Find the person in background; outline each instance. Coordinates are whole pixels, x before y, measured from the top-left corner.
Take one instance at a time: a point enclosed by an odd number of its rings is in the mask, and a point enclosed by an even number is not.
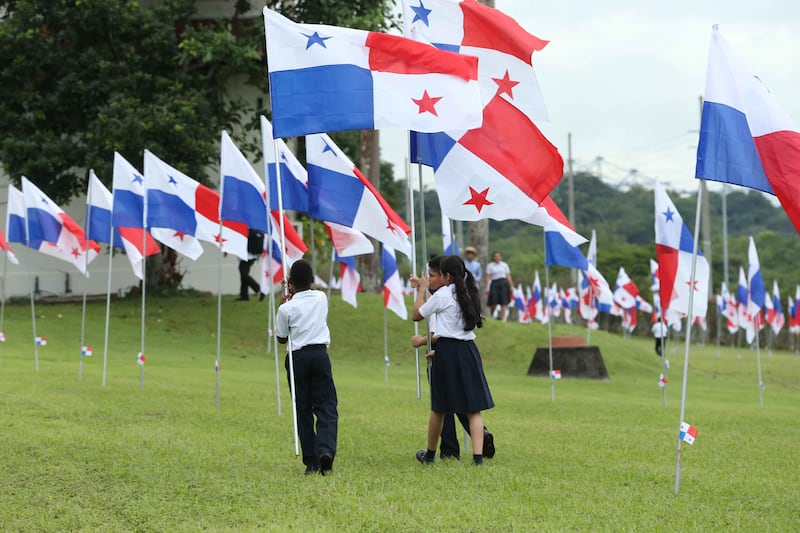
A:
[[[338,401],[327,348],[330,343],[330,332],[327,325],[328,303],[325,292],[310,289],[314,279],[313,270],[307,261],[301,259],[292,264],[288,280],[288,293],[283,295],[277,312],[275,333],[278,341],[283,344],[291,341],[297,423],[303,462],[306,466],[305,475],[318,473],[325,475],[331,472],[337,446],[338,424]],[[289,358],[287,353],[285,367],[289,371]]]
[[[264,242],[264,233],[253,229],[249,229],[247,244],[248,259],[244,260],[240,259],[238,266],[240,278],[240,294],[236,301],[249,301],[249,293],[248,289],[252,289],[257,294],[259,294],[259,300],[263,300],[264,294],[260,292],[260,285],[250,274],[251,267],[262,253]]]
[[[485,377],[479,352],[474,342],[474,328],[482,326],[480,299],[471,273],[465,269],[463,260],[457,256],[448,256],[441,259],[438,272],[429,262],[429,275],[418,278],[412,275],[411,284],[418,291],[413,306],[412,318],[416,322],[432,316],[436,316],[436,350],[430,354],[431,406],[427,436],[427,449],[419,450],[416,454],[417,460],[424,464],[434,463],[436,447],[442,432],[445,413],[464,413],[468,417],[473,454],[473,463],[480,466],[483,462],[484,442],[484,431],[482,411],[493,407],[494,403]],[[425,296],[429,287],[435,292],[426,302]]]
[[[502,256],[499,251],[494,251],[492,255],[492,261],[486,266],[486,277],[489,294],[487,304],[492,317],[505,321],[507,317],[508,307],[511,296],[511,288],[513,284],[508,264],[502,261]]]
[[[480,262],[477,258],[477,250],[472,246],[467,246],[464,250],[465,259],[464,260],[465,266],[472,274],[475,280],[476,285],[480,293],[480,285],[482,278],[482,266]]]
[[[653,334],[655,341],[655,351],[658,356],[662,356],[668,334],[668,328],[666,324],[659,318],[652,326],[651,330]]]

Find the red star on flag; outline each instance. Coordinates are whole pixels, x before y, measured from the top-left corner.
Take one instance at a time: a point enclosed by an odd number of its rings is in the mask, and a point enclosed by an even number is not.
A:
[[[470,186],[469,187],[471,198],[462,205],[474,205],[480,214],[483,207],[487,205],[493,205],[493,203],[486,198],[488,194],[489,187],[480,192],[479,192]]]
[[[506,93],[513,100],[513,88],[521,82],[511,80],[509,76],[510,75],[507,69],[503,78],[491,78],[498,86],[496,96]]]
[[[430,97],[426,89],[423,95],[420,99],[412,99],[413,102],[419,106],[418,114],[421,114],[425,112],[429,112],[435,116],[439,116],[436,111],[435,106],[443,97]]]
[[[75,257],[79,257],[80,253],[78,249],[79,248],[72,248],[71,254]]]
[[[686,284],[693,288],[693,289],[695,292],[699,290],[699,288],[698,286],[699,280],[695,280],[693,284],[692,283],[691,281],[687,281]]]
[[[219,243],[223,243],[228,240],[221,237],[221,234],[217,234],[214,238],[215,238],[215,242]]]
[[[182,241],[183,241],[186,234],[182,232],[177,232],[172,236],[178,238]]]
[[[386,229],[390,230],[391,232],[396,233],[399,229],[391,220],[387,218],[387,224]]]

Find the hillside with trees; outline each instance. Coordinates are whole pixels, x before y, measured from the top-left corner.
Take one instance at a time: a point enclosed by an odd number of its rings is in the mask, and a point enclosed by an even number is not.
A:
[[[595,229],[598,245],[598,267],[612,285],[621,266],[649,299],[650,282],[649,258],[655,259],[654,230],[654,199],[652,190],[637,185],[627,190],[619,190],[588,173],[577,173],[574,181],[576,230],[589,239]],[[796,267],[800,262],[800,239],[782,208],[763,194],[739,188],[731,188],[727,196],[728,226],[729,286],[735,290],[739,265],[747,269],[748,236],[754,236],[766,285],[771,291],[773,279],[778,281],[784,299],[800,281]],[[543,233],[541,228],[511,220],[490,222],[490,249],[500,251],[511,267],[514,281],[531,285],[536,270],[544,277]],[[723,274],[722,213],[722,196],[712,191],[709,196],[712,228],[712,274],[715,293],[719,292]],[[425,206],[428,248],[434,251],[441,246],[440,210],[435,190],[426,190]],[[690,230],[694,230],[696,195],[680,197],[676,191],[667,191]],[[573,285],[570,269],[555,267],[550,272],[551,279],[564,286]],[[563,180],[551,195],[565,213],[567,201],[567,182]]]

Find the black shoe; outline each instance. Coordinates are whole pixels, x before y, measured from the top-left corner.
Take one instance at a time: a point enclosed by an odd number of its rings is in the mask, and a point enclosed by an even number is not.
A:
[[[431,464],[434,462],[434,458],[428,458],[426,451],[426,450],[421,449],[416,452],[415,456],[418,461],[423,464]]]
[[[265,297],[265,293],[261,292],[260,294],[259,292],[259,301],[263,301]]]
[[[320,470],[319,466],[313,465],[308,465],[305,470],[304,475],[310,475],[318,473]]]
[[[320,456],[319,462],[320,460],[320,473],[324,476],[332,471],[332,467],[333,459],[330,454],[325,453]]]
[[[488,431],[488,429],[484,428],[483,456],[489,459],[493,458],[495,454],[495,447],[492,433]]]

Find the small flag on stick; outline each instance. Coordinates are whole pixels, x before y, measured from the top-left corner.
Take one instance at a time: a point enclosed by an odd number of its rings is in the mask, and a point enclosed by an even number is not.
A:
[[[387,354],[384,358],[385,366],[390,366],[390,361],[388,356]]]
[[[146,358],[143,352],[139,352],[137,358],[137,363],[143,367],[146,360]]]
[[[552,370],[550,373],[550,375],[551,379],[556,380],[561,379],[561,371],[559,370]]]
[[[1,332],[0,333],[0,342],[6,342],[6,337],[5,333]]]
[[[215,372],[219,373],[221,370],[221,365],[220,365],[218,360],[216,361],[215,362]]]
[[[680,427],[679,438],[684,441],[691,445],[693,444],[696,438],[697,434],[697,429],[689,424],[685,422],[681,422]]]
[[[47,341],[45,337],[41,337],[37,336],[36,338],[35,336],[35,344],[38,346],[43,346],[47,345]]]
[[[93,351],[91,347],[87,346],[83,346],[81,349],[81,355],[84,356],[91,356],[93,355]]]
[[[658,385],[659,387],[664,388],[667,384],[667,379],[663,373],[661,373],[659,378]]]

